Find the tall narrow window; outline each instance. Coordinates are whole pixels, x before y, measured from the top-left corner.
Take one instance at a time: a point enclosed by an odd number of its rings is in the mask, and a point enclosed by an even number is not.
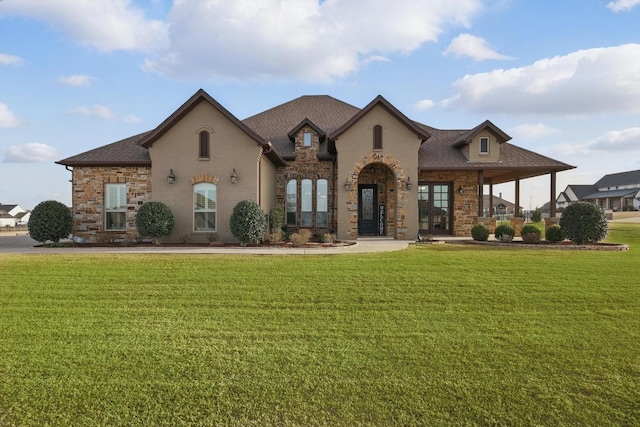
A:
[[[488,154],[489,152],[489,138],[487,137],[481,137],[480,140],[480,154]]]
[[[127,210],[126,189],[126,184],[105,184],[105,230],[126,230],[126,214]]]
[[[373,129],[373,149],[376,150],[380,150],[383,148],[382,143],[383,145],[382,139],[383,141],[383,129],[381,125],[375,125]]]
[[[201,131],[199,135],[199,157],[202,158],[209,158],[210,156],[210,133],[207,131]]]
[[[312,133],[308,132],[305,132],[303,138],[303,143],[304,147],[311,147],[312,143]]]
[[[312,207],[312,200],[313,196],[312,189],[312,179],[303,179],[301,182],[301,227],[312,227],[313,223],[312,214],[313,214]]]
[[[297,180],[292,179],[287,182],[286,201],[286,224],[293,227],[297,226]]]
[[[328,181],[325,179],[319,179],[316,184],[316,226],[319,227],[328,227]]]
[[[209,183],[202,183],[194,185],[193,190],[194,231],[201,232],[216,232],[217,203],[217,189],[216,185]]]

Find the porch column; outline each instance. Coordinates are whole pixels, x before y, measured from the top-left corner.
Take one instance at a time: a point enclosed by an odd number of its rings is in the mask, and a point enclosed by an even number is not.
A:
[[[552,171],[550,175],[550,214],[550,218],[554,218],[556,215],[556,172]]]
[[[488,216],[491,217],[493,216],[493,211],[494,213],[493,206],[493,185],[491,182],[489,185],[489,197]]]
[[[518,177],[515,181],[515,208],[514,217],[520,217],[520,208],[519,210],[520,204],[520,180]]]
[[[484,174],[483,170],[479,170],[478,173],[478,217],[484,217],[483,200],[483,194],[484,178]]]

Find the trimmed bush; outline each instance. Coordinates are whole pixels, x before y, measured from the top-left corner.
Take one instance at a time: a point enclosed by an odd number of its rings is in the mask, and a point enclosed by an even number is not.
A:
[[[136,214],[135,225],[139,234],[145,237],[152,237],[155,241],[156,245],[159,245],[162,237],[169,236],[173,231],[175,223],[174,217],[169,207],[163,203],[158,201],[151,201],[143,204]]]
[[[477,241],[487,241],[490,233],[489,232],[489,228],[483,224],[477,224],[472,228],[471,232],[472,238]]]
[[[560,218],[559,224],[563,234],[568,239],[577,244],[596,243],[605,238],[607,234],[608,226],[605,214],[600,208],[588,202],[577,202],[566,207]]]
[[[505,242],[511,242],[515,234],[515,229],[511,225],[505,224],[501,224],[496,227],[495,232],[495,237],[498,241]]]
[[[535,225],[527,224],[522,227],[521,234],[524,243],[540,243],[541,239],[541,231]]]
[[[239,202],[234,208],[230,220],[230,226],[233,236],[237,238],[243,246],[249,243],[254,243],[260,240],[265,234],[267,227],[267,219],[265,214],[258,204],[252,200],[246,200]]]
[[[561,229],[558,225],[554,225],[549,227],[546,229],[546,239],[547,241],[555,243],[564,240],[564,236]]]
[[[282,207],[279,206],[272,209],[269,216],[269,223],[270,229],[274,232],[280,232],[284,223],[284,211]]]
[[[73,220],[69,208],[62,203],[54,200],[40,202],[32,211],[28,224],[29,233],[30,237],[39,242],[43,243],[50,241],[57,243],[62,239],[68,237],[73,231]]]
[[[540,210],[538,209],[534,210],[531,215],[531,220],[535,223],[541,222],[542,220],[542,214]]]

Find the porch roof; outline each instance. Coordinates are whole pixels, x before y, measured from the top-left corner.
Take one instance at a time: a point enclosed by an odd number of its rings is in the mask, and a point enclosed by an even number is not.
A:
[[[639,193],[640,193],[640,190],[636,188],[637,189],[626,189],[608,190],[594,192],[582,198],[584,199],[599,199],[619,197],[632,197]]]

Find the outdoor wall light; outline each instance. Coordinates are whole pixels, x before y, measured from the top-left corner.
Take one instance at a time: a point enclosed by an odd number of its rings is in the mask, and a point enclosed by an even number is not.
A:
[[[410,181],[410,177],[407,178],[406,186],[406,190],[411,190],[412,186],[411,182]]]
[[[462,186],[459,186],[458,190],[458,194],[462,195],[463,194],[463,190]]]
[[[344,190],[346,191],[350,191],[351,185],[351,184],[348,179],[347,179],[344,184]]]
[[[170,172],[168,176],[167,175],[167,180],[169,184],[174,184],[176,180],[176,177],[174,172],[173,169],[170,169]]]
[[[236,184],[238,179],[238,176],[236,171],[234,167],[230,177],[231,181],[232,184]]]

